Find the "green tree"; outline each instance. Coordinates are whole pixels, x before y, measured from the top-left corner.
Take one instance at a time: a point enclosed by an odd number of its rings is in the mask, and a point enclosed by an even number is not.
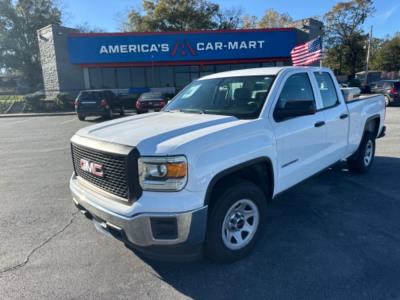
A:
[[[215,18],[217,24],[217,28],[220,29],[234,29],[241,28],[242,26],[242,18],[243,10],[240,8],[231,8],[222,11],[220,10],[217,11]]]
[[[8,0],[0,0],[0,68],[4,68],[14,72],[16,71],[22,74],[26,81],[33,87],[35,87],[42,82],[42,75],[37,37],[37,30],[50,24],[61,24],[61,13],[51,0],[20,0],[16,1]]]
[[[79,32],[86,33],[107,32],[106,31],[105,29],[101,27],[95,26],[90,25],[88,22],[84,22],[79,24],[78,24],[74,26]]]
[[[242,18],[242,27],[247,29],[256,28],[269,28],[286,27],[290,26],[293,22],[293,18],[287,13],[280,13],[273,9],[269,9],[265,11],[263,16],[259,20],[256,16],[248,15],[244,15]]]
[[[400,71],[400,33],[397,33],[394,37],[390,39],[386,39],[386,40],[382,42],[378,50],[372,59],[372,64],[373,68],[380,70],[389,71]]]
[[[127,31],[183,31],[201,29],[213,29],[218,28],[219,24],[217,23],[218,15],[220,11],[219,5],[206,0],[143,0],[142,6],[144,10],[133,9],[128,15],[128,19],[123,26],[123,29]]]
[[[287,13],[280,13],[273,9],[268,9],[264,14],[264,15],[260,20],[257,25],[257,27],[262,28],[272,28],[283,27],[287,27],[293,22],[293,18]]]
[[[372,0],[353,0],[348,2],[339,2],[328,12],[324,15],[325,25],[325,43],[327,46],[325,64],[333,68],[337,73],[341,74],[354,75],[357,71],[362,70],[365,64],[366,52],[366,46],[368,37],[364,32],[361,27],[364,23],[367,17],[371,16],[375,10]]]
[[[257,24],[258,20],[256,16],[250,15],[244,15],[242,18],[242,28],[247,29],[257,28]]]

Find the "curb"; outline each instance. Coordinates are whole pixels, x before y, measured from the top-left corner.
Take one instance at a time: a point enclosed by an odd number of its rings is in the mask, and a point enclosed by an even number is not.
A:
[[[73,112],[59,112],[57,113],[26,113],[8,114],[0,114],[0,118],[5,118],[22,117],[36,117],[55,116],[59,116],[74,115],[77,113]]]

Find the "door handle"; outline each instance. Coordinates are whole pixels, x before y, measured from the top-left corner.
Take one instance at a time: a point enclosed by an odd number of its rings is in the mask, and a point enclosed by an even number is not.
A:
[[[319,121],[315,123],[314,126],[317,127],[321,127],[325,125],[325,121]]]
[[[349,114],[345,113],[340,115],[340,119],[345,119],[349,116],[347,115]]]

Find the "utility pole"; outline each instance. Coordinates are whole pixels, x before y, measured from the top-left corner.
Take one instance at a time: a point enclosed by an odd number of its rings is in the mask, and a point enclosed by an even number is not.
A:
[[[366,82],[367,82],[368,76],[369,67],[370,51],[372,37],[372,33],[373,27],[371,24],[369,35],[367,48],[366,65],[366,75],[365,73],[366,77],[364,78],[366,78]]]

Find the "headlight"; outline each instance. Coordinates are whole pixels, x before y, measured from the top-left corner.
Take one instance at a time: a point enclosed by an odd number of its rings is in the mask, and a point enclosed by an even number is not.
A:
[[[143,157],[139,158],[138,163],[139,181],[143,190],[147,190],[178,191],[183,189],[187,181],[187,159],[183,156],[173,156],[169,157]]]

